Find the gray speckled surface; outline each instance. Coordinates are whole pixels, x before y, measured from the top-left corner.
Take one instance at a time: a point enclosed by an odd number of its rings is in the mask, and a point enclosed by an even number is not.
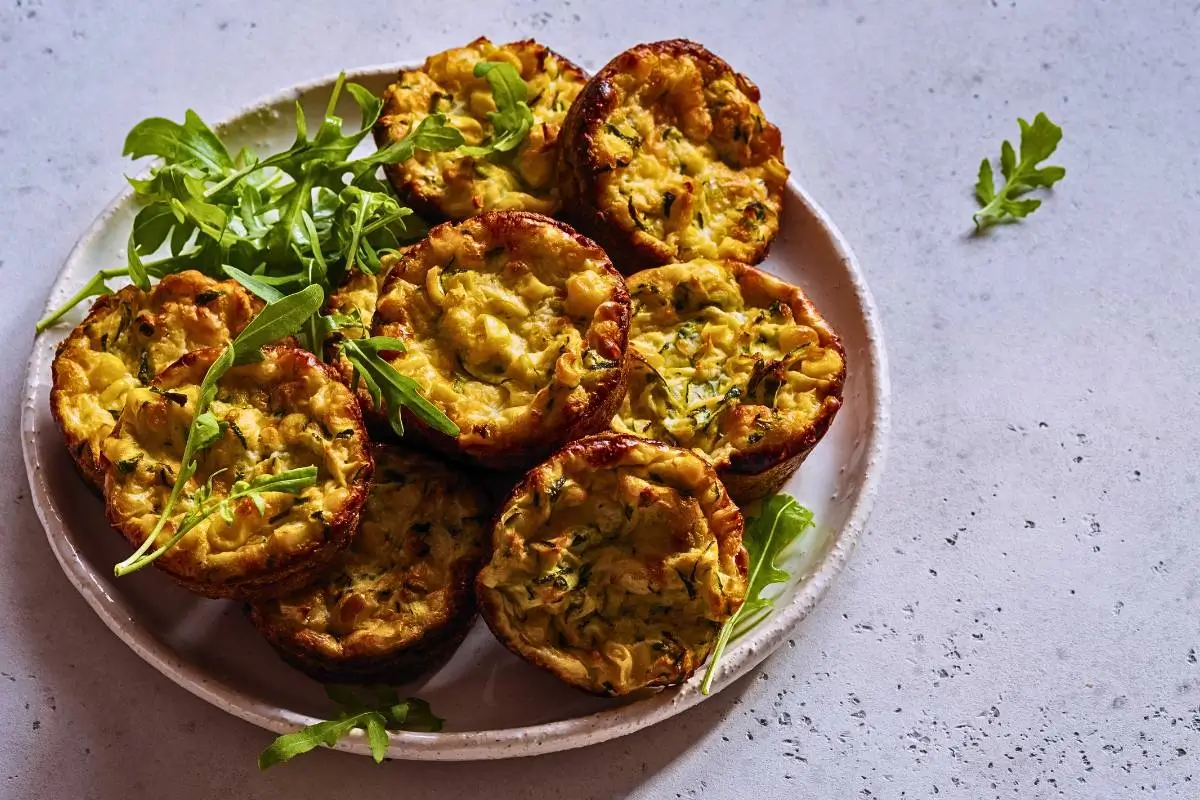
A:
[[[1191,798],[1200,794],[1200,457],[1199,271],[1200,233],[1200,17],[1193,3],[927,2],[695,3],[687,20],[675,3],[610,2],[605,13],[584,2],[391,4],[391,18],[378,22],[379,3],[154,3],[133,14],[108,5],[7,0],[0,12],[0,198],[7,226],[0,247],[5,309],[0,328],[13,350],[3,376],[0,506],[6,513],[0,567],[0,797],[316,798],[342,794],[552,797],[734,797]],[[784,129],[790,166],[854,244],[883,313],[892,366],[895,426],[886,479],[868,534],[822,605],[754,676],[675,720],[619,741],[568,754],[492,764],[373,764],[351,756],[322,752],[261,776],[252,761],[269,736],[202,703],[158,676],[105,629],[60,575],[30,505],[16,436],[24,351],[49,284],[75,239],[121,185],[123,133],[139,118],[193,108],[213,119],[285,85],[350,66],[410,58],[465,41],[481,32],[497,38],[532,35],[594,66],[629,44],[679,34],[702,40],[761,84],[767,111]],[[1015,132],[1015,117],[1043,110],[1064,126],[1067,180],[1027,224],[968,238],[974,167]]]

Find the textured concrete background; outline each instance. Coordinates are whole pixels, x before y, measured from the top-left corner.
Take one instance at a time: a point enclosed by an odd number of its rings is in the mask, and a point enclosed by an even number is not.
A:
[[[575,3],[155,2],[134,13],[118,5],[6,0],[0,15],[0,173],[2,314],[0,335],[11,347],[2,376],[0,502],[6,520],[0,546],[0,796],[8,798],[429,796],[614,797],[1194,798],[1200,795],[1199,357],[1200,253],[1200,18],[1194,3],[927,2],[688,3],[611,0],[606,9]],[[761,84],[768,114],[784,129],[790,166],[853,242],[881,307],[893,370],[895,428],[885,485],[868,532],[845,574],[785,648],[745,681],[680,718],[628,738],[569,754],[492,764],[384,764],[326,751],[259,776],[253,758],[270,736],[202,703],[160,677],[106,630],[60,574],[30,505],[16,434],[24,354],[50,282],[76,238],[122,184],[121,139],[145,115],[179,116],[188,105],[214,120],[280,87],[348,67],[421,56],[481,34],[500,39],[532,35],[593,66],[633,43],[682,34],[706,43]],[[1015,118],[1045,110],[1066,129],[1058,160],[1070,170],[1059,191],[1026,223],[970,239],[971,187],[978,160],[1016,134]]]

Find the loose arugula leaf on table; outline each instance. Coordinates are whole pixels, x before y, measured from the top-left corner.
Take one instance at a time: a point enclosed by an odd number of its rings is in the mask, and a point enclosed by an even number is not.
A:
[[[417,698],[400,699],[395,689],[387,686],[356,687],[345,685],[328,685],[326,689],[328,696],[342,707],[333,720],[322,721],[277,738],[260,755],[258,761],[260,769],[264,770],[321,746],[333,747],[342,738],[357,728],[363,729],[366,733],[374,760],[379,764],[384,759],[389,742],[388,730],[439,731],[444,721],[433,715],[427,702]]]
[[[204,512],[194,519],[188,514],[169,539],[153,551],[149,552],[169,519],[183,489],[197,471],[196,455],[219,439],[225,433],[222,425],[209,410],[216,393],[219,380],[231,367],[262,360],[261,347],[293,334],[306,320],[316,315],[325,298],[320,286],[313,285],[268,304],[223,351],[206,372],[194,404],[193,416],[180,462],[180,470],[155,527],[142,544],[126,559],[115,566],[114,573],[118,576],[129,574],[151,563],[172,547],[203,519],[219,510],[217,505],[207,504],[202,496],[193,508]],[[316,469],[312,468],[311,477],[302,470],[293,470],[279,474],[289,479],[265,489],[262,484],[246,485],[244,497],[264,491],[299,491],[306,487],[302,484],[307,478],[309,486],[315,481]]]
[[[985,158],[980,165],[975,195],[982,208],[972,216],[978,233],[993,225],[1024,218],[1041,206],[1041,200],[1022,196],[1037,188],[1050,188],[1066,175],[1065,167],[1057,166],[1037,166],[1054,153],[1062,137],[1062,130],[1043,113],[1038,113],[1031,124],[1022,118],[1018,120],[1021,134],[1019,159],[1011,143],[1007,140],[1002,143],[1000,166],[1005,182],[998,192],[995,187],[993,169],[989,160]]]
[[[516,69],[507,62],[484,62],[477,63],[474,69],[474,77],[485,77],[490,86],[497,111],[487,113],[493,128],[492,138],[482,146],[462,146],[460,151],[468,155],[481,157],[510,151],[519,145],[528,134],[534,123],[532,111],[527,103],[527,86]]]
[[[265,770],[323,745],[331,747],[357,727],[369,731],[383,727],[384,721],[382,714],[371,710],[333,720],[319,722],[278,738],[260,754],[258,761],[259,769]],[[386,729],[382,746],[377,746],[376,735],[371,735],[372,754],[378,764],[386,752]]]
[[[776,494],[763,503],[758,515],[747,521],[744,538],[744,545],[749,556],[747,590],[743,604],[723,626],[720,632],[701,685],[701,691],[706,695],[710,691],[717,663],[731,639],[741,635],[761,623],[769,614],[774,604],[773,599],[763,596],[763,592],[768,586],[786,581],[791,575],[777,565],[777,560],[783,551],[813,526],[813,514],[794,498],[785,494]]]

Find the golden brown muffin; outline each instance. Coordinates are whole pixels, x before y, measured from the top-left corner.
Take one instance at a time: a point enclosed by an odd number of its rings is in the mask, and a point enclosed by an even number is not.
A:
[[[406,162],[385,166],[385,171],[398,193],[420,214],[435,220],[462,220],[490,210],[521,210],[553,215],[560,207],[557,140],[566,112],[586,81],[586,75],[578,67],[532,39],[497,46],[482,36],[470,44],[429,57],[420,69],[403,71],[385,93],[383,113],[374,130],[380,148],[399,140],[429,115],[442,112],[470,145],[483,145],[494,134],[489,115],[497,110],[487,78],[474,76],[474,68],[481,62],[507,62],[517,70],[527,86],[527,102],[535,120],[526,138],[513,150],[484,157],[466,155],[458,151],[436,152],[419,151]]]
[[[252,621],[284,659],[315,679],[326,682],[396,684],[410,679],[442,660],[461,642],[475,617],[474,580],[484,560],[491,510],[490,503],[474,475],[396,446],[376,445],[373,450],[376,464],[375,479],[363,510],[360,528],[349,548],[339,554],[312,584],[285,597],[253,603],[250,612]]]
[[[210,411],[226,427],[218,441],[197,455],[198,469],[185,488],[158,538],[164,544],[195,504],[196,491],[211,479],[213,500],[227,497],[236,482],[307,466],[318,467],[316,484],[300,493],[267,492],[262,510],[248,497],[237,501],[231,524],[215,513],[202,521],[154,563],[189,590],[205,596],[250,599],[279,595],[306,582],[350,542],[371,482],[373,463],[357,401],[347,387],[309,352],[293,347],[271,346],[263,349],[264,360],[231,368],[220,380]],[[149,387],[129,390],[120,420],[103,446],[108,520],[133,546],[140,546],[152,532],[175,482],[201,381],[222,350],[213,348],[188,353],[160,373]]]
[[[763,117],[757,86],[702,46],[684,39],[635,46],[616,57],[589,81],[570,109],[561,137],[561,175],[566,217],[605,248],[622,272],[700,257],[737,259],[751,264],[762,260],[778,231],[788,171],[783,162],[780,131]]]
[[[426,398],[445,413],[462,431],[455,438],[430,430],[405,411],[405,424],[437,449],[493,469],[527,468],[566,442],[607,426],[624,393],[629,304],[625,283],[600,248],[565,225],[543,216],[521,212],[491,212],[461,223],[440,225],[393,267],[384,286],[374,319],[373,334],[398,338],[406,344],[407,352],[390,354],[394,368],[417,382]]]
[[[97,299],[86,318],[58,345],[52,369],[51,411],[79,470],[94,487],[102,488],[101,444],[112,430],[129,390],[149,384],[154,375],[188,351],[228,344],[264,305],[234,281],[216,281],[194,270],[166,276],[149,293],[131,285]]]
[[[800,289],[759,270],[739,263],[700,260],[646,270],[628,278],[634,306],[630,342],[633,353],[628,393],[612,424],[615,429],[702,451],[713,463],[732,497],[741,505],[776,492],[797,468],[827,430],[840,406],[846,366],[841,341]]]
[[[722,625],[738,610],[746,593],[747,555],[742,547],[743,519],[710,465],[695,453],[638,437],[609,433],[576,440],[526,475],[500,510],[493,531],[493,556],[476,581],[481,612],[495,636],[514,653],[583,691],[612,696],[685,682],[710,654]]]

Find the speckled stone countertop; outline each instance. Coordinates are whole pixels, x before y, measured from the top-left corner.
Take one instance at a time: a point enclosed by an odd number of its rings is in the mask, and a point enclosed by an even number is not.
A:
[[[0,253],[8,368],[3,373],[0,560],[0,798],[169,798],[502,797],[1116,798],[1200,796],[1200,273],[1200,17],[1194,3],[917,2],[583,3],[154,2],[134,13],[123,4],[5,0],[0,15],[0,198],[6,223]],[[741,683],[682,716],[633,736],[573,753],[496,764],[385,763],[324,751],[260,775],[253,761],[270,736],[212,708],[160,677],[106,630],[62,577],[31,507],[16,434],[26,349],[50,283],[75,239],[122,185],[121,141],[131,124],[151,114],[178,117],[189,106],[214,120],[281,87],[349,67],[422,56],[482,34],[498,39],[534,36],[594,67],[628,45],[679,34],[702,41],[760,83],[767,112],[782,127],[793,174],[825,207],[854,245],[881,308],[892,368],[894,427],[886,477],[868,532],[829,595],[782,650]],[[1060,188],[1028,222],[970,238],[971,189],[979,160],[1037,111],[1045,111],[1066,130],[1057,160],[1070,171]]]

